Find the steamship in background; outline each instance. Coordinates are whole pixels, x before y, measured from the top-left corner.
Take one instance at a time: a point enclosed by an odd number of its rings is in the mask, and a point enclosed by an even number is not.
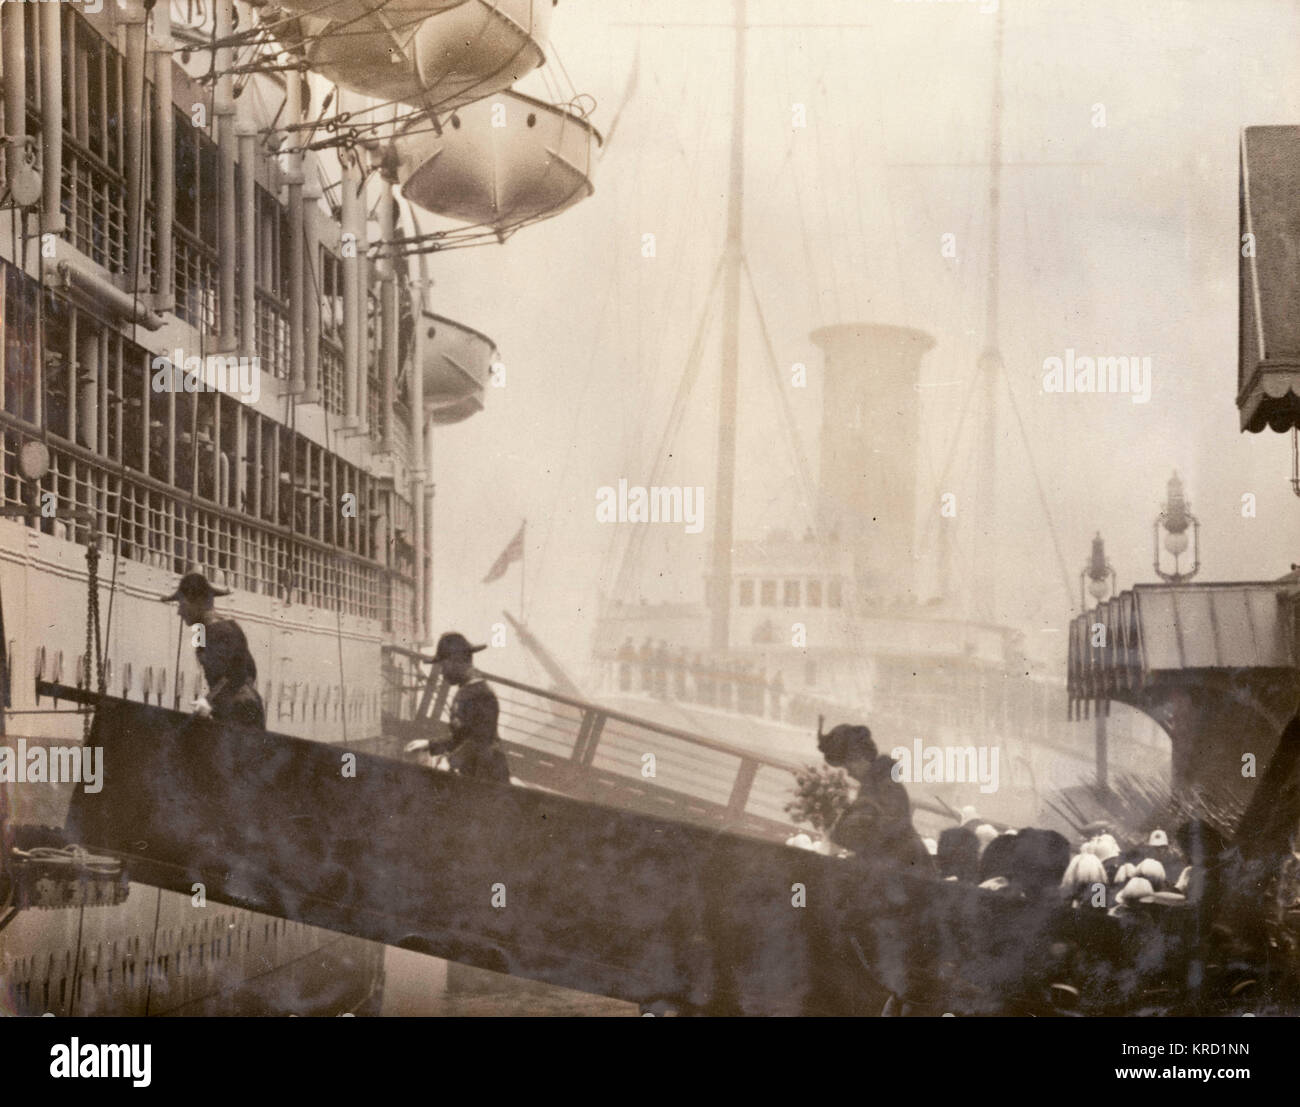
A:
[[[269,730],[362,749],[379,747],[381,715],[410,675],[390,647],[418,650],[426,641],[431,574],[429,527],[434,429],[479,413],[495,349],[491,338],[426,308],[430,250],[495,242],[588,196],[600,137],[573,100],[558,106],[509,87],[543,63],[552,0],[392,0],[381,14],[364,2],[259,4],[123,1],[94,14],[75,4],[3,4],[4,196],[0,213],[0,293],[2,333],[0,584],[7,735],[54,745],[81,742],[83,714],[34,694],[34,676],[185,710],[201,688],[198,666],[164,594],[190,569],[233,591],[218,606],[242,625],[255,657]],[[19,911],[12,882],[0,897],[0,1008],[11,1014],[377,1013],[383,1005],[385,949],[370,942],[217,905],[196,913],[184,896],[100,878],[94,906],[60,906],[59,856],[48,857],[53,878]],[[154,390],[154,358],[219,354],[260,358],[260,396]],[[13,827],[61,827],[68,790],[0,785],[6,848],[41,849],[41,840],[13,840]],[[102,654],[86,629],[97,606]]]
[[[815,475],[782,380],[789,367],[775,365],[768,319],[745,252],[746,22],[744,0],[736,5],[728,225],[715,283],[699,314],[692,356],[707,348],[714,290],[724,288],[717,359],[719,381],[711,559],[699,601],[660,602],[652,596],[656,576],[642,526],[610,546],[614,587],[603,590],[585,690],[611,708],[785,758],[813,762],[818,723],[867,722],[880,748],[983,747],[999,750],[997,789],[950,783],[909,783],[917,828],[935,835],[965,805],[1006,824],[1069,827],[1051,797],[1065,791],[1084,810],[1099,774],[1168,776],[1169,740],[1150,719],[1123,707],[1107,717],[1109,764],[1100,765],[1092,728],[1070,717],[1060,637],[1044,652],[1034,628],[1005,625],[994,596],[998,550],[996,475],[1003,365],[999,345],[1001,94],[993,90],[989,133],[987,283],[979,309],[983,350],[973,373],[958,370],[974,417],[969,435],[961,435],[966,413],[949,425],[922,404],[924,356],[936,343],[926,331],[878,322],[825,325],[810,335],[823,356],[819,473]],[[783,442],[799,502],[793,520],[758,537],[736,537],[737,425],[746,398],[742,366],[765,362],[779,399],[766,443],[775,451]],[[941,435],[949,457],[940,488],[925,487],[918,463],[926,435]],[[653,462],[654,485],[665,471],[674,433],[672,418]],[[1000,88],[1004,34],[999,10],[993,61],[994,79]],[[1023,532],[1046,544],[1055,528],[1050,517]],[[684,366],[679,401],[693,389],[699,360]],[[960,487],[961,511],[944,495]],[[754,309],[741,314],[746,283]],[[690,557],[669,557],[675,568]]]
[[[1049,803],[1060,792],[1077,792],[1097,780],[1093,729],[1069,718],[1065,683],[1057,659],[1032,656],[1023,630],[968,616],[951,596],[918,603],[921,556],[914,534],[925,530],[916,501],[920,367],[932,339],[917,329],[866,324],[825,327],[812,335],[825,354],[821,471],[811,524],[803,532],[771,531],[763,538],[735,543],[724,646],[713,645],[718,613],[706,602],[676,605],[606,600],[595,635],[595,694],[613,708],[788,758],[817,759],[812,737],[819,723],[866,722],[883,753],[897,746],[998,748],[997,790],[982,790],[973,782],[924,783],[909,783],[918,828],[935,833],[952,822],[942,810],[973,805],[982,816],[1012,825],[1064,825]],[[1168,762],[1168,741],[1136,713],[1115,711],[1109,723],[1114,737],[1109,768],[1118,776],[1159,774]]]

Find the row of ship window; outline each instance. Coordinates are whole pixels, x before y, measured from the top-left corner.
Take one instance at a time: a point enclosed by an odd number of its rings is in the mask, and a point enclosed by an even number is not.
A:
[[[743,607],[755,606],[768,607],[818,607],[840,608],[843,604],[842,580],[834,578],[824,582],[819,578],[799,579],[740,579],[739,584],[739,605]]]

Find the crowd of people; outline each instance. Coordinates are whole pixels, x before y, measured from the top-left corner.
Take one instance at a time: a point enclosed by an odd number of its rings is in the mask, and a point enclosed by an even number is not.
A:
[[[811,724],[821,714],[840,710],[835,705],[804,694],[787,692],[782,673],[735,657],[719,657],[670,648],[666,642],[645,638],[638,648],[629,636],[615,652],[603,658],[614,665],[618,691],[706,706],[798,725]]]
[[[1185,903],[1190,892],[1194,897],[1199,883],[1195,869],[1188,864],[1186,851],[1171,843],[1165,829],[1157,828],[1135,841],[1121,842],[1108,824],[1095,824],[1085,829],[1072,844],[1064,834],[1038,828],[1000,829],[980,820],[972,808],[962,810],[962,825],[944,830],[937,840],[925,840],[937,875],[945,880],[974,884],[988,890],[1030,898],[1054,896],[1075,908],[1105,910],[1119,915],[1142,903],[1173,905]]]
[[[1140,904],[1176,905],[1198,900],[1204,892],[1206,865],[1223,847],[1206,825],[1190,822],[1179,829],[1174,844],[1165,830],[1158,827],[1132,841],[1121,841],[1112,825],[1100,821],[1081,829],[1074,842],[1055,830],[1036,828],[1000,828],[980,818],[972,806],[958,813],[959,825],[944,829],[937,839],[920,837],[912,825],[910,804],[905,787],[893,778],[893,758],[878,753],[867,726],[842,725],[819,737],[819,747],[828,765],[843,768],[858,784],[857,795],[830,831],[828,843],[815,843],[808,834],[797,834],[786,842],[791,846],[884,859],[916,873],[1027,899],[1052,897],[1075,908],[1125,914]]]

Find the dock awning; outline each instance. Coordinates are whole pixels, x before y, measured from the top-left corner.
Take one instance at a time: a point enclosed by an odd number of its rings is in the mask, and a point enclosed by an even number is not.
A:
[[[1240,157],[1239,352],[1237,394],[1241,430],[1257,433],[1267,428],[1280,432],[1300,426],[1300,312],[1295,311],[1300,292],[1300,161],[1300,125],[1246,127],[1242,133]]]
[[[1127,700],[1137,690],[1163,674],[1192,670],[1271,671],[1294,669],[1297,664],[1294,628],[1290,625],[1296,613],[1296,587],[1286,582],[1142,584],[1074,618],[1070,628],[1067,688],[1071,703],[1112,699]]]

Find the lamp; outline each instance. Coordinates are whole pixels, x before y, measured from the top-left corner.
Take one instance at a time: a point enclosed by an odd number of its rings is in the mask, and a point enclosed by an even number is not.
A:
[[[1154,570],[1163,580],[1176,583],[1191,579],[1199,570],[1199,520],[1191,513],[1180,478],[1175,472],[1168,483],[1166,502],[1153,525],[1154,551],[1155,555]],[[1161,567],[1161,548],[1160,533],[1163,528],[1165,535],[1163,544],[1166,552],[1173,556],[1175,564],[1173,573],[1165,572]],[[1193,566],[1185,573],[1180,570],[1181,557],[1191,544],[1193,553]],[[1192,533],[1190,539],[1187,532],[1190,526]]]
[[[1080,574],[1080,584],[1081,608],[1086,611],[1085,584],[1087,580],[1086,592],[1094,598],[1099,606],[1115,589],[1116,578],[1115,571],[1106,558],[1103,539],[1098,532],[1092,541],[1092,551],[1088,562]]]

